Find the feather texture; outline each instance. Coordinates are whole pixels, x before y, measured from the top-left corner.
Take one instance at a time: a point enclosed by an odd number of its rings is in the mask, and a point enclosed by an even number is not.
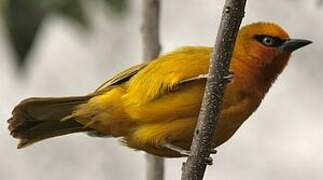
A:
[[[132,148],[145,151],[159,156],[172,157],[183,156],[177,152],[167,149],[163,144],[171,144],[186,150],[190,147],[201,104],[205,86],[206,78],[196,78],[202,75],[208,74],[209,65],[212,48],[200,46],[187,46],[161,56],[151,62],[132,67],[118,74],[100,86],[95,92],[83,97],[51,98],[31,98],[21,102],[13,111],[13,116],[9,121],[9,129],[13,136],[21,139],[20,147],[51,137],[82,131],[90,131],[90,135],[102,137],[112,136],[121,138],[126,145]],[[266,46],[255,37],[261,37],[270,36],[285,42],[290,36],[278,25],[271,23],[255,23],[244,27],[239,32],[230,67],[235,76],[226,88],[217,129],[213,144],[214,148],[227,141],[259,106],[272,84],[287,64],[291,51],[287,52],[273,46]]]

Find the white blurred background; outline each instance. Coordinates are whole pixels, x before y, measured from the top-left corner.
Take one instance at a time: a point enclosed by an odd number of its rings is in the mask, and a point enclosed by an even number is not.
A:
[[[87,2],[87,8],[93,25],[90,33],[85,33],[65,19],[59,16],[52,16],[47,19],[37,38],[35,47],[29,56],[30,60],[26,72],[23,76],[18,73],[13,60],[14,56],[4,26],[0,25],[0,136],[0,180],[56,180],[60,179],[95,180],[143,180],[145,176],[145,160],[143,152],[136,152],[123,146],[115,139],[92,138],[82,134],[77,134],[48,140],[22,150],[16,150],[16,140],[9,136],[6,120],[10,117],[11,109],[21,100],[30,96],[61,96],[85,94],[93,90],[113,74],[132,65],[140,63],[142,53],[140,33],[141,17],[141,0],[132,0],[128,14],[122,21],[113,19],[101,3]],[[231,140],[218,148],[218,153],[213,157],[215,165],[208,167],[205,180],[260,180],[285,179],[302,180],[306,179],[317,180],[323,179],[323,120],[323,97],[322,93],[323,87],[322,71],[323,63],[323,6],[318,7],[315,0],[248,0],[246,12],[243,24],[260,21],[269,21],[278,23],[286,29],[292,37],[313,40],[314,44],[295,52],[287,68],[274,85],[258,110],[240,129]],[[222,1],[200,0],[162,0],[162,10],[161,37],[163,52],[185,45],[204,45],[213,46],[223,6]],[[180,179],[182,159],[166,159],[166,180]]]

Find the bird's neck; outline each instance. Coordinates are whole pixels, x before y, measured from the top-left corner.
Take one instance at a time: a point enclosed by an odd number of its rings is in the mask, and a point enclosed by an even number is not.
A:
[[[281,59],[274,60],[273,63],[268,64],[264,65],[249,63],[254,61],[242,60],[237,60],[233,62],[232,67],[235,74],[237,83],[241,84],[241,85],[247,92],[254,93],[260,96],[264,96],[268,91],[271,86],[285,67],[288,61],[288,58],[279,58]]]

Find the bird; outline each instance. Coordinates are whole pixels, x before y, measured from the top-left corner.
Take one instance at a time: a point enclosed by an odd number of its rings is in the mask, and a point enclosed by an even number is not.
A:
[[[64,97],[31,97],[20,102],[14,109],[11,117],[8,121],[8,129],[13,137],[19,139],[18,148],[23,148],[40,141],[50,138],[80,132],[85,132],[90,136],[106,138],[111,137],[117,138],[125,145],[133,149],[142,151],[162,157],[179,157],[188,156],[197,122],[209,69],[210,59],[214,48],[205,46],[184,46],[164,54],[149,62],[133,66],[117,74],[100,86],[94,91],[84,96]],[[216,132],[212,140],[212,148],[216,148],[231,138],[241,126],[253,113],[259,106],[274,82],[286,66],[292,53],[298,49],[312,43],[312,41],[303,39],[292,39],[285,30],[276,23],[266,22],[256,22],[242,27],[238,32],[229,70],[234,74],[225,90]]]

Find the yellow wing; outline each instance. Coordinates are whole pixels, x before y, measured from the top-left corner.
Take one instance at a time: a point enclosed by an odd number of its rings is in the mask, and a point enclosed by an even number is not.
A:
[[[188,82],[184,80],[190,79],[194,80],[194,78],[208,73],[209,61],[212,50],[212,48],[208,47],[184,47],[176,50],[168,54],[161,56],[157,59],[142,69],[134,76],[130,79],[127,94],[125,97],[127,99],[127,103],[138,105],[144,104],[160,96],[173,91],[181,82]]]

